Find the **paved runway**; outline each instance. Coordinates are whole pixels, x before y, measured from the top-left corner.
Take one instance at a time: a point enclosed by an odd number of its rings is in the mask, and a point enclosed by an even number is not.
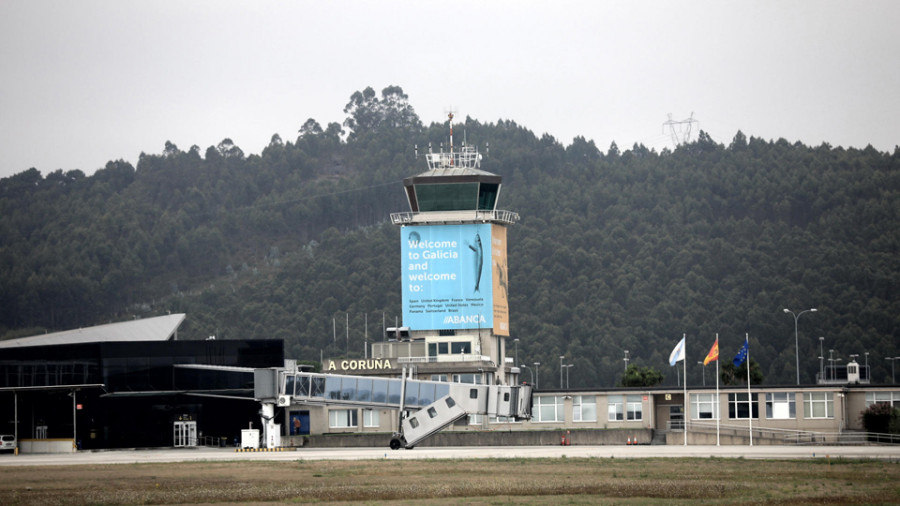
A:
[[[760,459],[880,459],[900,462],[900,446],[644,446],[561,446],[501,447],[419,447],[412,450],[391,450],[387,448],[302,448],[290,451],[274,452],[236,452],[232,449],[205,448],[87,451],[70,454],[0,455],[0,466],[32,466],[212,461],[260,461],[387,459],[393,460],[489,458],[646,458],[710,457]]]

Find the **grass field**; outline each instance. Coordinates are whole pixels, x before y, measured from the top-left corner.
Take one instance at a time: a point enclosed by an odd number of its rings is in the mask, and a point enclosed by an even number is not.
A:
[[[553,459],[402,460],[374,461],[207,462],[3,468],[0,483],[0,505],[38,504],[47,505],[166,504],[341,503],[448,504],[900,504],[900,463],[862,460],[817,460],[671,459],[585,459],[561,458]]]

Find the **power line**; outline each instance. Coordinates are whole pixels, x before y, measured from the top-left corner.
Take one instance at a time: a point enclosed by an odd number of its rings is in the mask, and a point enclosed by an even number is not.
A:
[[[395,181],[362,187],[353,188],[349,189],[301,197],[294,199],[281,201],[277,202],[256,204],[248,206],[244,206],[238,209],[253,209],[267,207],[271,207],[325,197],[368,190],[380,187],[402,183],[402,180],[395,180]]]
[[[381,187],[402,184],[402,180],[395,180],[388,182],[379,184],[336,191],[305,196],[292,199],[266,203],[259,203],[241,206],[236,206],[227,211],[231,212],[244,212],[255,209],[271,208],[320,198],[338,195],[355,192],[361,192]],[[188,214],[193,218],[211,218],[220,214],[223,209],[211,209]]]

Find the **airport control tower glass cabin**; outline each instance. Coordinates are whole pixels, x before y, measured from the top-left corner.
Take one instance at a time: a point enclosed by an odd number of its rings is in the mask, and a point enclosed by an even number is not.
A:
[[[421,379],[486,384],[516,384],[519,371],[512,357],[506,358],[506,341],[510,336],[508,303],[507,228],[519,219],[515,212],[496,210],[501,187],[501,177],[480,169],[481,156],[475,147],[464,145],[457,149],[453,149],[451,125],[450,151],[425,154],[428,171],[403,180],[411,211],[391,214],[392,223],[401,226],[402,327],[389,329],[389,341],[373,345],[373,358],[393,358]]]

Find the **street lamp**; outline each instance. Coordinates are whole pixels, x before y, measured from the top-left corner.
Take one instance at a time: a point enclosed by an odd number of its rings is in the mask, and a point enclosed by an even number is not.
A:
[[[515,338],[513,341],[515,346],[515,363],[518,364],[518,346],[519,338]]]
[[[565,357],[566,356],[560,356],[560,389],[564,388],[563,387],[563,373],[565,366],[563,365]]]
[[[812,308],[807,310],[802,311],[796,314],[788,308],[784,308],[784,313],[790,313],[794,317],[795,323],[795,339],[796,361],[796,377],[797,385],[801,384],[800,383],[799,364],[799,352],[798,329],[798,320],[801,315],[807,312],[815,312],[818,310],[816,308]]]
[[[628,354],[629,356],[629,350],[626,350],[624,351],[625,355],[624,361],[625,363],[625,369],[627,372],[628,363],[629,359]]]
[[[833,366],[834,358],[833,360],[834,349],[829,349],[829,354],[830,374],[828,379],[830,380],[834,379],[834,371]]]
[[[535,388],[533,389],[538,390],[539,388],[539,370],[540,362],[534,362],[533,364],[535,367]]]
[[[865,352],[865,362],[866,378],[867,382],[870,382],[870,377],[868,367],[868,360],[869,352]]]
[[[835,364],[837,362],[841,362],[843,358],[833,358],[833,354],[834,350],[830,350],[830,355],[829,359],[831,372],[831,381],[837,381],[836,375]]]
[[[530,374],[531,379],[531,383],[530,384],[534,385],[534,375],[533,370],[526,365],[521,363],[519,367],[528,369]]]
[[[705,366],[703,361],[698,361],[697,364],[702,366],[703,367],[702,371],[703,381],[703,386],[705,386]]]
[[[820,363],[820,372],[819,379],[824,381],[824,356],[823,347],[824,337],[820,335],[819,339],[820,343],[820,357],[819,355]]]
[[[566,374],[566,390],[570,389],[569,388],[569,369],[575,365],[573,364],[568,364],[565,366]]]
[[[900,360],[900,357],[889,357],[885,359],[891,361],[892,365],[892,384],[895,384],[895,375],[894,377],[895,369],[895,361]]]

